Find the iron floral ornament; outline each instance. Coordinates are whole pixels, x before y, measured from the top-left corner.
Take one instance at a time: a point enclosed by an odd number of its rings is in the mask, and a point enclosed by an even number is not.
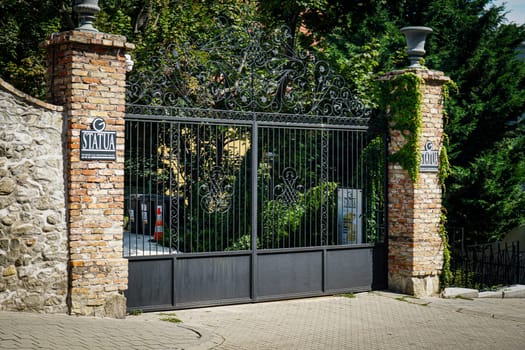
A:
[[[217,166],[212,169],[211,172],[207,174],[207,183],[200,186],[201,204],[201,208],[206,212],[211,213],[224,213],[228,212],[231,206],[231,199],[233,195],[233,187],[228,183],[227,178],[223,169]]]
[[[299,193],[304,192],[304,188],[301,184],[297,184],[297,181],[299,178],[295,169],[291,168],[285,168],[282,173],[280,177],[282,183],[274,187],[274,192],[276,199],[289,206],[297,203],[299,198]]]

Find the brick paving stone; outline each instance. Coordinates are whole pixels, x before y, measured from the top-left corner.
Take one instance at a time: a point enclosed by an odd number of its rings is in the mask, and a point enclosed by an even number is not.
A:
[[[220,334],[226,341],[216,349],[341,349],[345,348],[370,349],[522,349],[525,342],[525,323],[493,318],[475,314],[458,313],[454,307],[434,307],[430,304],[403,296],[389,297],[375,293],[361,293],[354,298],[332,297],[307,299],[290,301],[178,311],[178,315],[185,323],[204,325],[211,331]],[[525,304],[521,309],[525,312]]]
[[[177,317],[182,320],[182,324],[159,321],[163,316],[158,313],[149,313],[138,316],[128,316],[125,320],[59,315],[48,315],[24,313],[0,312],[0,349],[47,349],[51,350],[92,349],[180,349],[195,350],[214,349],[227,350],[262,349],[446,349],[482,349],[521,350],[525,346],[525,317],[518,317],[525,315],[525,299],[481,299],[471,300],[430,298],[416,299],[403,295],[380,292],[356,294],[355,298],[329,297],[185,310],[176,311]]]
[[[22,347],[33,349],[67,350],[75,349],[177,349],[199,344],[201,337],[190,329],[167,322],[160,321],[159,316],[140,319],[130,316],[125,320],[121,320],[102,318],[69,316],[65,315],[50,315],[8,312],[0,312],[0,349],[18,349]]]

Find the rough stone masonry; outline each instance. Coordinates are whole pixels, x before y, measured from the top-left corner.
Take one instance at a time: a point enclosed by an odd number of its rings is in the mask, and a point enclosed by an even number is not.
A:
[[[67,313],[67,288],[68,284],[67,263],[68,252],[63,170],[64,150],[62,146],[63,120],[62,108],[50,105],[25,95],[0,79],[0,310]]]

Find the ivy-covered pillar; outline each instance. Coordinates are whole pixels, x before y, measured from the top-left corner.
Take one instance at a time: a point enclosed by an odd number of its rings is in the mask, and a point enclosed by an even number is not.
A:
[[[388,175],[388,285],[391,290],[418,296],[425,296],[439,293],[439,276],[442,271],[444,260],[444,246],[447,242],[442,236],[442,179],[447,168],[446,151],[443,146],[443,100],[445,84],[451,80],[441,72],[420,68],[412,68],[389,73],[382,77],[383,99],[388,122],[390,137],[388,148],[389,156]]]

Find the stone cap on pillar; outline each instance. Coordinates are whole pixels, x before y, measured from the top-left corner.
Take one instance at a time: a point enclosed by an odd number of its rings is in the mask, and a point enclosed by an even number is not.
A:
[[[440,71],[423,68],[405,68],[407,69],[395,70],[387,73],[379,77],[379,80],[389,80],[401,75],[408,73],[413,73],[419,76],[423,79],[427,81],[441,81],[444,83],[450,81],[451,79],[450,77],[446,76],[444,72]]]
[[[105,46],[109,47],[122,48],[126,50],[131,50],[135,49],[135,45],[127,42],[126,36],[106,33],[74,30],[64,32],[51,34],[50,38],[40,45],[43,47],[58,45],[68,42],[90,45]]]

